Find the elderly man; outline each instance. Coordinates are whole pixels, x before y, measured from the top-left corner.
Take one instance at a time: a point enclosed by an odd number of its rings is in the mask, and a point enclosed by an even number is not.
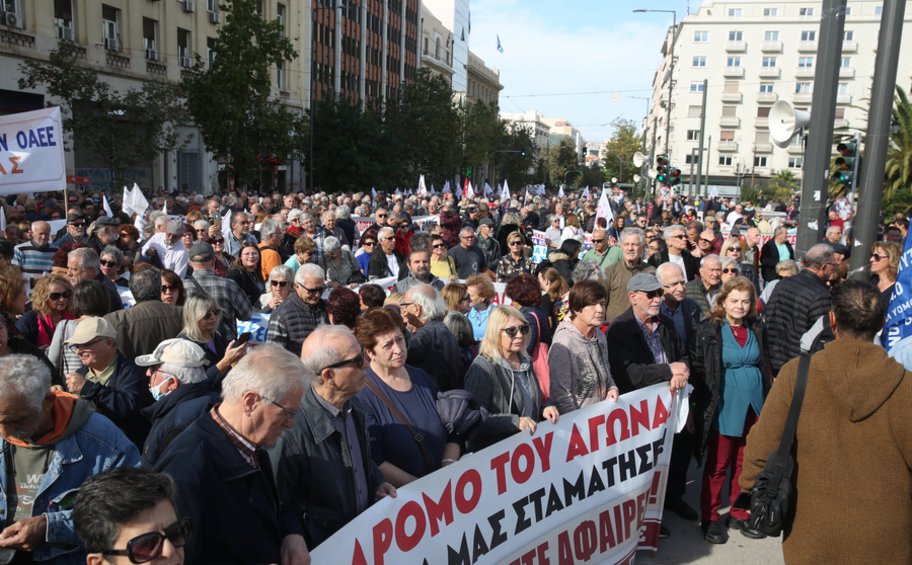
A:
[[[0,497],[0,512],[5,527],[0,532],[0,549],[19,551],[15,563],[85,563],[85,552],[71,520],[73,495],[90,476],[115,467],[136,466],[139,462],[139,451],[110,420],[94,411],[87,400],[51,390],[51,373],[38,359],[29,355],[8,355],[0,359],[0,436],[4,441],[4,448],[0,450],[0,487],[5,496]]]
[[[84,365],[74,373],[66,374],[64,378],[67,391],[91,402],[99,413],[109,418],[140,448],[143,444],[150,428],[139,411],[153,402],[143,371],[118,351],[115,329],[106,319],[97,317],[85,317],[80,321],[72,335],[63,343],[74,349]]]
[[[833,246],[840,244],[843,234],[843,229],[841,225],[831,225],[826,229],[825,236],[823,242],[829,244]]]
[[[74,287],[79,281],[96,280],[100,282],[108,293],[111,312],[121,310],[123,306],[118,290],[112,281],[101,272],[99,255],[91,248],[85,247],[70,251],[67,256],[67,278]]]
[[[438,291],[441,291],[445,285],[444,281],[430,273],[430,254],[428,250],[412,250],[408,256],[408,271],[400,273],[400,279],[395,286],[396,292],[404,292],[410,288],[420,285],[429,285]]]
[[[629,308],[627,284],[636,273],[653,273],[656,269],[643,260],[645,248],[645,235],[642,229],[633,227],[623,229],[620,238],[621,242],[622,260],[610,266],[605,269],[607,284],[608,301],[606,313],[606,322],[613,320]]]
[[[768,340],[768,352],[773,373],[777,373],[787,362],[801,353],[803,337],[808,334],[807,342],[813,343],[810,351],[816,351],[833,338],[825,318],[831,306],[830,290],[827,285],[830,275],[837,265],[832,247],[822,243],[810,248],[804,258],[804,269],[796,275],[782,279],[777,284],[764,310]],[[822,333],[810,332],[816,325]]]
[[[282,242],[284,231],[282,224],[278,220],[272,219],[266,219],[260,226],[260,233],[261,241],[259,247],[261,258],[261,273],[263,280],[267,280],[273,268],[282,264],[281,256],[278,250]]]
[[[439,390],[443,391],[463,388],[463,376],[460,369],[460,347],[456,337],[443,322],[446,313],[446,307],[437,291],[429,285],[419,285],[411,288],[407,291],[403,302],[400,306],[402,315],[412,334],[408,347],[408,364],[421,368],[433,378]]]
[[[494,221],[490,218],[482,218],[479,222],[477,246],[482,250],[487,265],[495,265],[500,259],[503,253],[499,242],[494,236]]]
[[[685,293],[687,297],[695,301],[701,310],[704,319],[709,316],[710,311],[715,303],[716,296],[721,288],[721,282],[722,266],[721,259],[718,255],[710,254],[700,259],[699,279],[690,281],[686,284]]]
[[[370,442],[363,413],[351,400],[364,386],[365,354],[351,330],[343,326],[321,326],[308,337],[300,352],[305,380],[310,382],[293,419],[295,424],[270,451],[281,500],[289,502],[303,528],[308,550],[312,550],[366,509],[376,500],[389,495],[395,497],[395,488],[386,481],[371,457]]]
[[[744,236],[745,248],[741,262],[752,266],[754,273],[760,273],[760,256],[761,256],[759,244],[761,239],[761,231],[756,227],[749,227],[746,231]],[[759,284],[759,276],[757,281]]]
[[[795,260],[795,255],[794,250],[788,240],[787,228],[784,226],[780,226],[774,229],[773,237],[762,246],[760,257],[762,279],[767,283],[780,277],[776,272],[776,266],[780,261],[791,260]]]
[[[209,242],[211,237],[209,232],[211,226],[209,222],[204,219],[200,219],[193,222],[193,226],[196,237],[196,241]]]
[[[663,234],[663,238],[666,243],[667,251],[655,254],[650,257],[649,262],[652,266],[657,267],[662,264],[670,262],[677,265],[684,271],[687,282],[695,279],[699,268],[699,259],[693,257],[687,248],[688,241],[687,234],[685,227],[679,224],[675,224],[664,228]]]
[[[302,344],[309,334],[320,325],[327,322],[326,302],[322,297],[325,287],[325,275],[323,269],[317,265],[307,263],[301,266],[295,274],[294,290],[283,303],[274,309],[270,317],[267,336],[267,341],[275,343],[296,354],[300,352]]]
[[[119,467],[91,477],[80,487],[72,512],[75,529],[85,546],[89,565],[140,563],[147,562],[182,565],[184,561],[184,546],[191,535],[192,525],[186,520],[178,519],[173,480],[166,474],[139,468]]]
[[[52,245],[56,250],[66,244],[72,245],[77,242],[86,242],[86,217],[79,211],[68,213],[67,217],[66,232],[62,237],[58,237]]]
[[[467,279],[488,269],[484,254],[475,242],[475,230],[471,227],[466,226],[461,229],[459,233],[459,244],[449,250],[449,256],[453,258],[456,266],[457,275],[462,279]]]
[[[215,265],[215,253],[210,243],[198,242],[191,247],[189,254],[189,262],[194,271],[186,280],[184,285],[189,295],[206,293],[218,303],[222,313],[222,328],[229,339],[233,339],[236,335],[236,320],[249,320],[252,312],[252,308],[248,298],[236,282],[227,278],[217,276],[214,271]]]
[[[242,245],[248,242],[256,243],[256,240],[250,232],[253,227],[253,221],[250,215],[243,212],[236,212],[232,214],[230,228],[230,236],[225,239],[225,252],[232,257],[236,257]]]
[[[609,360],[613,375],[621,393],[625,393],[659,383],[669,382],[673,390],[680,390],[684,388],[689,379],[686,351],[680,337],[675,332],[673,322],[661,314],[663,287],[653,273],[638,273],[631,278],[627,287],[630,307],[611,324],[607,333]],[[665,499],[665,508],[690,521],[695,521],[698,516],[695,510],[683,501],[685,490],[687,469],[692,451],[690,432],[685,430],[675,435],[674,440]]]
[[[702,318],[702,312],[699,305],[691,298],[686,297],[685,286],[687,282],[681,267],[671,262],[661,264],[656,270],[656,276],[663,288],[663,301],[661,305],[661,314],[672,320],[675,331],[682,341],[682,345],[686,346]]]
[[[154,466],[161,454],[175,437],[219,400],[219,394],[211,390],[204,367],[207,362],[203,349],[195,343],[185,339],[175,338],[162,341],[151,354],[136,357],[137,366],[147,368],[146,374],[149,378],[148,386],[155,402],[141,411],[152,425],[143,449],[142,460],[144,465],[150,468]]]
[[[55,251],[50,244],[50,224],[45,221],[36,221],[31,223],[31,240],[15,246],[12,261],[12,265],[19,267],[25,277],[31,281],[51,271]]]
[[[129,283],[131,292],[136,302],[135,306],[108,314],[104,317],[115,328],[117,341],[121,353],[128,359],[133,359],[138,356],[150,353],[163,341],[177,336],[183,328],[183,313],[181,307],[163,303],[161,299],[161,270],[149,266],[134,272]]]
[[[342,228],[336,225],[336,215],[334,210],[326,210],[321,215],[321,225],[320,229],[323,231],[324,237],[332,236],[337,238],[345,245],[351,246],[352,242]]]
[[[612,246],[610,237],[607,231],[603,229],[596,229],[592,234],[592,240],[593,248],[588,251],[583,255],[582,260],[591,262],[603,270],[609,266],[618,262],[622,257],[622,253],[620,247],[616,246]]]
[[[163,268],[174,271],[179,277],[184,278],[187,272],[188,260],[188,251],[181,239],[185,228],[183,222],[176,220],[169,220],[166,225],[166,231],[157,233],[151,236],[142,247],[142,253],[145,257],[150,251],[154,251]]]
[[[119,229],[120,223],[116,218],[109,216],[101,216],[95,220],[93,236],[89,240],[90,246],[91,244],[100,255],[105,246],[116,246],[120,238]]]
[[[286,498],[277,496],[271,462],[263,449],[274,445],[285,430],[294,425],[305,389],[302,363],[296,356],[275,345],[265,344],[253,350],[238,362],[222,383],[222,401],[189,425],[167,448],[156,463],[155,469],[170,474],[177,485],[179,515],[190,519],[194,531],[185,548],[187,563],[305,563],[306,553],[298,509],[286,506]]]
[[[368,266],[368,278],[372,280],[393,277],[399,277],[401,272],[405,270],[405,261],[401,254],[396,250],[396,239],[394,230],[387,226],[382,228],[377,232],[377,236],[380,246],[379,250],[375,249],[371,256]],[[365,233],[364,238],[370,237]]]

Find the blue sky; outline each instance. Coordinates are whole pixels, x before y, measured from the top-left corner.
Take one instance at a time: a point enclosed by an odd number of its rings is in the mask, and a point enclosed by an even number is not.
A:
[[[471,0],[472,23],[470,49],[492,67],[500,70],[500,79],[504,87],[500,94],[500,111],[511,112],[535,110],[547,116],[563,117],[581,130],[587,141],[602,141],[612,134],[610,122],[620,116],[641,123],[647,107],[647,101],[634,98],[650,96],[653,75],[662,58],[659,52],[663,35],[672,22],[671,13],[631,13],[634,8],[676,10],[679,23],[686,13],[688,4],[695,13],[701,0],[608,0]],[[495,47],[498,34],[505,52],[499,53]]]

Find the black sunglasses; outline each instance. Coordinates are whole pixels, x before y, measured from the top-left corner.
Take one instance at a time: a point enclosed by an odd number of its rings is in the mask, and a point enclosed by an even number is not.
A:
[[[271,282],[271,286],[277,286],[283,288],[287,286],[288,282],[286,281],[278,281],[274,280],[272,281]]]
[[[62,299],[69,299],[72,295],[70,291],[65,291],[63,292],[51,292],[49,295],[50,300],[55,301]]]
[[[592,239],[592,243],[595,244],[599,244],[607,240],[604,238],[600,238],[602,239]]]
[[[165,538],[176,548],[181,548],[185,546],[191,533],[191,525],[189,519],[183,519],[165,528],[164,533],[157,531],[145,533],[128,540],[126,549],[117,550],[113,549],[104,551],[101,554],[108,556],[127,556],[131,563],[138,564],[149,562],[161,556]]]
[[[322,286],[314,288],[310,288],[306,287],[302,284],[298,283],[295,283],[298,287],[311,294],[322,294],[325,290],[325,286]]]
[[[530,327],[527,323],[522,325],[503,328],[503,331],[511,338],[516,337],[518,333],[524,336],[529,334],[530,330]]]
[[[658,297],[662,297],[664,294],[664,289],[657,289],[650,291],[642,291],[645,295],[647,299],[653,299]]]
[[[178,290],[178,286],[174,285],[170,285],[162,284],[161,287],[161,291],[164,292],[169,292]]]
[[[732,273],[736,274],[739,272],[737,268],[727,268],[722,270],[722,273],[727,274],[732,274]]]
[[[356,356],[349,359],[337,362],[326,366],[324,369],[333,369],[338,368],[355,363],[357,363],[356,368],[360,369],[364,367],[365,364],[364,359],[364,351],[363,346],[359,352]]]
[[[116,261],[114,261],[103,259],[100,260],[100,265],[104,266],[115,267],[119,266],[119,263]]]

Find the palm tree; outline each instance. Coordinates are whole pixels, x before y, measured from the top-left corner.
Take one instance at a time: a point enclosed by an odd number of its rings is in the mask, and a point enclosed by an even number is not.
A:
[[[892,112],[893,130],[886,158],[884,186],[884,199],[891,199],[897,191],[912,184],[912,106],[906,93],[902,87],[896,86],[895,104]]]
[[[769,181],[768,186],[769,194],[768,199],[785,203],[790,202],[791,198],[800,187],[800,182],[793,172],[787,169],[783,169],[778,171]]]

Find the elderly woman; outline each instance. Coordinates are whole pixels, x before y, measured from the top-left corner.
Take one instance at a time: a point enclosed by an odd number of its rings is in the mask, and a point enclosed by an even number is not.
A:
[[[114,246],[109,246],[104,247],[100,254],[100,269],[103,275],[113,282],[117,286],[123,288],[128,288],[129,282],[123,275],[125,267],[125,259],[124,254],[121,250]]]
[[[874,280],[878,289],[881,293],[882,297],[886,304],[889,304],[895,283],[903,248],[898,243],[881,241],[875,242],[872,246],[872,254],[870,259],[871,271],[872,277],[876,277]]]
[[[741,268],[740,270],[741,265],[738,260],[732,257],[725,257],[721,259],[721,282],[723,283],[740,276]]]
[[[442,236],[438,235],[433,235],[431,239],[431,256],[430,261],[431,269],[431,273],[435,276],[444,281],[450,281],[458,278],[455,261],[448,253],[448,248]]]
[[[291,268],[295,274],[299,267],[304,264],[310,262],[316,249],[316,244],[311,238],[302,233],[295,241],[293,245],[294,254],[286,260],[285,265]]]
[[[377,245],[377,239],[375,233],[367,233],[360,239],[360,247],[356,250],[355,259],[358,265],[360,271],[364,277],[367,277],[368,270],[371,256]]]
[[[695,388],[691,397],[696,433],[695,453],[699,461],[707,453],[702,482],[701,516],[705,541],[720,545],[727,540],[727,530],[719,514],[726,477],[731,472],[729,482],[731,509],[729,526],[740,529],[745,536],[752,538],[764,537],[762,533],[747,526],[747,511],[733,506],[741,491],[739,484],[742,457],[748,433],[760,414],[772,380],[761,339],[762,332],[757,320],[755,284],[743,277],[736,277],[723,284],[708,318],[698,326],[690,345],[691,371]]]
[[[333,236],[327,236],[324,240],[323,247],[326,278],[327,282],[335,282],[344,285],[354,285],[365,280],[355,259],[349,250],[343,248],[340,240]]]
[[[544,405],[537,379],[532,370],[531,360],[526,351],[530,328],[523,315],[517,309],[507,306],[495,306],[488,319],[488,330],[481,343],[479,355],[474,360],[466,376],[465,388],[473,393],[479,404],[487,409],[489,414],[477,433],[475,449],[481,449],[521,431],[534,433],[538,422],[545,418],[555,424],[559,417],[559,410],[551,405]]]
[[[531,274],[533,266],[532,267],[531,258],[526,257],[524,247],[524,239],[519,231],[514,231],[507,236],[507,251],[501,258],[497,266],[496,276],[498,282],[505,282],[521,273]]]
[[[131,224],[122,224],[119,228],[119,238],[117,242],[117,247],[127,256],[132,260],[141,250],[141,245],[139,244],[140,234],[136,227]]]
[[[16,326],[21,336],[43,350],[50,346],[57,324],[62,320],[66,319],[70,320],[75,318],[72,312],[72,286],[67,278],[59,275],[51,274],[37,279],[32,295],[32,310],[26,313],[17,321]]]
[[[96,280],[78,282],[73,288],[73,296],[72,307],[75,319],[63,319],[56,326],[50,345],[46,351],[48,358],[55,367],[55,384],[63,384],[63,374],[74,372],[83,365],[81,360],[74,350],[64,345],[65,340],[72,336],[79,322],[88,317],[101,317],[110,311],[110,295],[103,285]]]
[[[260,310],[265,313],[270,313],[287,299],[293,289],[294,279],[294,274],[291,268],[285,265],[278,265],[271,270],[266,283],[266,292],[261,295],[259,299]]]
[[[340,286],[332,290],[327,298],[327,314],[330,324],[339,325],[343,325],[353,329],[361,311],[361,300],[359,294],[350,289]]]
[[[548,361],[551,378],[551,399],[562,414],[606,400],[617,400],[618,389],[610,373],[606,335],[599,329],[605,322],[607,292],[604,286],[596,281],[585,280],[576,284],[570,291],[568,300],[569,316],[560,324],[555,332],[549,353]]]
[[[260,252],[256,243],[248,242],[242,244],[239,250],[237,258],[227,275],[228,279],[235,281],[248,298],[250,304],[258,304],[260,296],[265,292],[266,288],[261,274],[260,259]]]
[[[723,259],[729,257],[735,260],[739,268],[739,275],[744,277],[756,283],[757,279],[757,275],[756,271],[752,265],[744,262],[744,257],[742,241],[737,238],[729,238],[723,242],[720,255]]]
[[[494,284],[487,275],[480,274],[470,277],[466,282],[467,292],[470,298],[470,308],[466,315],[473,327],[473,333],[476,340],[481,340],[485,334],[488,316],[492,307],[492,302],[496,295]]]
[[[221,382],[230,370],[232,365],[243,357],[246,353],[248,344],[235,345],[235,340],[228,341],[218,330],[221,313],[219,306],[208,294],[195,294],[188,297],[183,307],[183,318],[184,326],[178,337],[184,338],[194,342],[202,348],[208,361],[207,378],[211,388],[219,390],[221,386]]]
[[[540,342],[550,346],[552,339],[552,332],[546,312],[541,308],[542,296],[539,284],[531,274],[522,273],[510,280],[506,285],[505,294],[512,302],[514,307],[518,308],[529,325],[531,330],[527,353],[531,355]]]
[[[438,414],[436,405],[437,389],[431,377],[420,369],[406,365],[407,349],[401,318],[388,310],[380,309],[366,313],[357,320],[355,334],[369,362],[365,375],[365,386],[355,398],[365,412],[371,440],[371,455],[387,480],[395,486],[400,487],[457,460],[460,454],[460,447],[448,434]]]
[[[181,278],[173,271],[164,268],[161,272],[161,301],[167,304],[182,306],[186,300],[187,294]]]

